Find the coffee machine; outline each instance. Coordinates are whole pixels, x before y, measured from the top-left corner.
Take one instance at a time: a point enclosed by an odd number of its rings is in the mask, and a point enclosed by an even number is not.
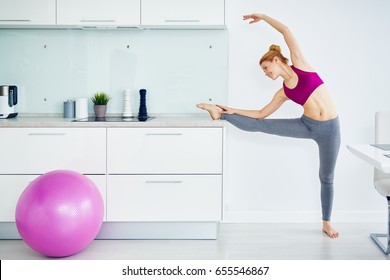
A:
[[[0,119],[12,118],[16,117],[18,113],[15,112],[15,105],[17,104],[18,100],[17,87],[13,85],[1,85],[0,88]]]

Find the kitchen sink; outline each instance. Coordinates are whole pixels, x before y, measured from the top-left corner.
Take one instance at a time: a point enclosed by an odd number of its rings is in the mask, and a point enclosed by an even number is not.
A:
[[[124,118],[120,117],[107,117],[101,118],[91,117],[73,120],[71,121],[74,122],[143,122],[148,121],[155,118],[155,117],[148,116],[146,120],[139,120],[138,117],[134,116],[135,117],[128,117]]]

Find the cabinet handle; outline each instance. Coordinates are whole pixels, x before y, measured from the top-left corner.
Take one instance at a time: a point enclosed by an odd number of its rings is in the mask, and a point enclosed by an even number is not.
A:
[[[28,136],[64,136],[67,134],[65,133],[29,133]]]
[[[166,19],[165,22],[168,23],[198,23],[201,21],[197,19]]]
[[[31,22],[31,20],[27,19],[0,19],[0,22]]]
[[[80,22],[95,23],[93,22],[102,23],[100,22],[105,23],[113,23],[117,21],[115,20],[107,19],[95,20],[87,19],[84,19],[80,20]]]
[[[179,136],[183,135],[183,133],[146,133],[147,136]]]
[[[145,183],[150,184],[179,184],[183,182],[184,181],[145,181]]]

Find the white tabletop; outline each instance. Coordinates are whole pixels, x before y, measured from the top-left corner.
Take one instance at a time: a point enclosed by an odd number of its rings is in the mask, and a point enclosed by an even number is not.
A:
[[[369,144],[362,144],[358,145],[347,145],[347,147],[352,153],[353,154],[359,158],[372,165],[376,168],[385,173],[390,173],[390,158],[385,156],[386,155],[390,155],[390,150],[384,150],[374,147]]]

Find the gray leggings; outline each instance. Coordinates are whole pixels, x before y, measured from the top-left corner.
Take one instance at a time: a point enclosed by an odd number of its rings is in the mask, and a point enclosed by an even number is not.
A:
[[[223,114],[221,119],[225,120],[242,130],[256,132],[261,132],[281,136],[299,138],[312,139],[318,144],[319,150],[319,157],[320,161],[319,176],[321,184],[321,193],[322,219],[325,221],[330,221],[333,199],[333,184],[334,172],[340,145],[340,129],[338,116],[334,119],[326,121],[317,121],[303,115],[301,118],[291,119],[256,119],[234,114]]]

